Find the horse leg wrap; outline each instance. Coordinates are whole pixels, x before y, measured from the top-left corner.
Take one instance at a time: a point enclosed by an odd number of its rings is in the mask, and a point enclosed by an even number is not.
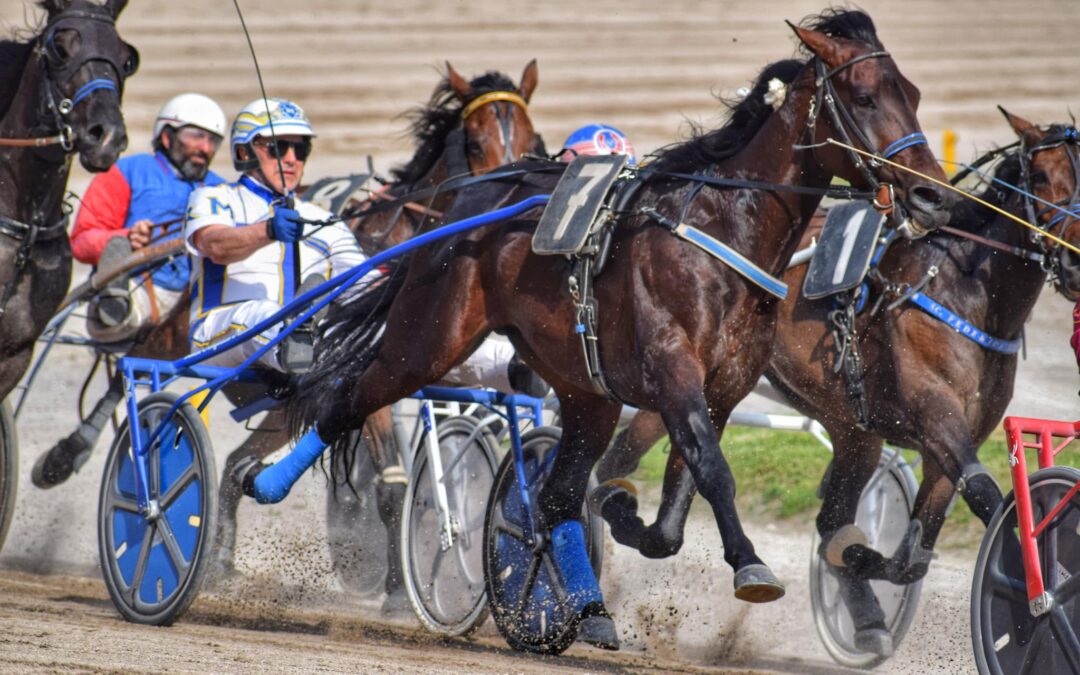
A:
[[[327,445],[318,434],[317,430],[312,428],[298,442],[295,448],[285,457],[276,463],[259,471],[251,482],[251,495],[261,504],[276,503],[282,501],[306,470],[314,464],[326,449]]]
[[[574,519],[558,524],[551,532],[552,552],[567,593],[567,599],[571,612],[580,616],[591,605],[599,605],[599,609],[603,611],[603,600],[599,585],[588,557],[584,537],[584,530],[582,524]]]
[[[888,571],[887,578],[895,584],[910,584],[924,577],[928,570],[929,565],[933,557],[933,551],[927,549],[922,546],[923,526],[920,520],[916,518],[910,522],[908,530],[893,556],[888,562]]]
[[[868,540],[864,532],[854,524],[848,524],[836,531],[827,541],[824,548],[824,558],[832,565],[836,567],[844,567],[843,552],[852,545],[868,546]]]
[[[957,490],[964,498],[970,509],[984,524],[988,524],[991,518],[1003,499],[1000,487],[995,479],[982,464],[976,462],[965,466],[957,483]]]

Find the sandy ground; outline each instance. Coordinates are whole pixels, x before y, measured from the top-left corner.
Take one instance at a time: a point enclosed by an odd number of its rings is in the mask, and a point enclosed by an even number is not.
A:
[[[410,623],[373,621],[377,601],[345,595],[331,571],[323,530],[325,487],[320,477],[306,477],[286,503],[272,507],[243,506],[238,561],[243,580],[205,593],[172,629],[142,628],[122,622],[107,599],[97,570],[96,503],[106,441],[78,476],[52,492],[37,491],[27,480],[31,462],[74,424],[74,400],[87,364],[85,353],[56,351],[20,422],[21,465],[17,513],[0,561],[0,671],[169,672],[405,672],[760,671],[815,674],[841,672],[818,643],[810,616],[807,579],[809,527],[753,522],[748,528],[760,552],[789,586],[786,599],[763,607],[734,602],[717,532],[708,515],[693,518],[685,549],[672,561],[645,561],[629,550],[610,548],[602,584],[625,644],[618,656],[576,646],[561,659],[537,660],[510,652],[488,623],[475,641],[433,642]],[[792,55],[793,41],[782,19],[796,20],[822,8],[818,2],[723,0],[549,2],[399,0],[393,3],[343,0],[242,2],[269,94],[296,98],[306,107],[321,134],[308,178],[358,170],[369,153],[383,171],[410,153],[400,112],[426,100],[446,59],[465,75],[499,68],[516,79],[531,57],[540,61],[540,83],[529,112],[551,146],[580,124],[604,120],[626,130],[641,153],[681,138],[689,121],[712,127],[721,119],[714,95],[729,96],[748,83],[767,62]],[[1080,4],[1070,0],[1026,2],[912,0],[863,2],[901,68],[922,89],[921,123],[937,153],[945,130],[957,133],[959,159],[1012,140],[996,103],[1036,122],[1063,121],[1080,103],[1080,59],[1073,48]],[[121,16],[120,31],[142,51],[142,69],[126,89],[125,108],[133,151],[147,147],[154,113],[163,101],[180,90],[199,90],[217,98],[230,116],[259,93],[250,56],[231,4],[207,0],[137,0]],[[876,670],[883,673],[953,673],[973,671],[967,609],[974,550],[942,555],[928,576],[918,618],[896,657]],[[1012,414],[1076,419],[1079,379],[1067,347],[1069,305],[1048,291],[1033,313]],[[220,466],[242,432],[217,409],[210,427]],[[25,26],[23,3],[8,0],[0,6],[0,21],[11,27]],[[80,193],[89,177],[76,169],[70,186]],[[232,177],[224,155],[214,167]]]

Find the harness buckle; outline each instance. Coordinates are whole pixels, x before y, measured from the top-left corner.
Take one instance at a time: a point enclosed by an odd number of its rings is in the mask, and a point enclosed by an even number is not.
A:
[[[61,127],[59,137],[59,142],[62,148],[66,152],[71,152],[74,148],[75,133],[73,129],[70,125],[65,124]]]
[[[873,201],[873,205],[875,209],[887,217],[892,214],[895,208],[895,200],[894,189],[892,185],[887,183],[883,183],[879,185]]]
[[[74,105],[71,99],[67,98],[63,98],[58,105],[57,108],[60,115],[68,115],[73,109]]]

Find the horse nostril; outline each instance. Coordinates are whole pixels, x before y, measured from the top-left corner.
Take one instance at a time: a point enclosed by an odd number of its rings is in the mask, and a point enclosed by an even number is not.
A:
[[[100,142],[104,136],[105,132],[103,125],[97,124],[99,125],[94,125],[88,128],[85,132],[88,138],[96,144]]]
[[[912,191],[912,198],[919,202],[930,210],[939,210],[947,207],[949,201],[943,191],[933,186],[924,186],[915,187]]]

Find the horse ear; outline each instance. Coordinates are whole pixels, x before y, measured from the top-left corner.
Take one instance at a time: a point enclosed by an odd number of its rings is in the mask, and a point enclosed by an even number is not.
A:
[[[1018,136],[1021,137],[1027,132],[1035,128],[1035,125],[1024,119],[1010,113],[1001,106],[999,104],[998,108],[1006,118],[1010,125]]]
[[[788,24],[802,43],[814,54],[820,58],[832,68],[844,61],[840,45],[826,34],[797,26],[788,22]]]
[[[114,19],[118,17],[128,3],[128,0],[106,0],[105,6],[110,12]]]
[[[534,91],[538,83],[538,68],[536,59],[534,58],[528,63],[523,72],[520,81],[519,91],[526,102],[529,102]]]
[[[457,96],[464,102],[471,98],[472,88],[468,81],[459,74],[447,60],[446,64],[447,68],[447,74],[451,87]]]

